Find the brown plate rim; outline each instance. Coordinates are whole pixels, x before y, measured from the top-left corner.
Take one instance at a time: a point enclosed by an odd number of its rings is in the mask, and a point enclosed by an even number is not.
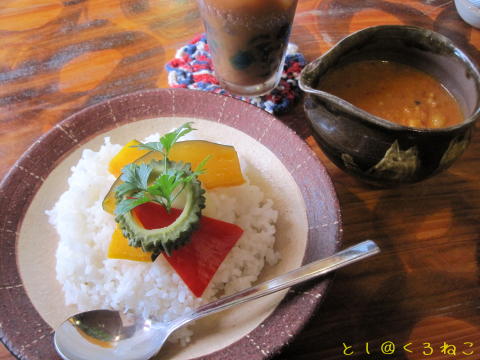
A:
[[[49,174],[67,155],[87,141],[113,128],[144,119],[157,117],[190,116],[219,122],[233,127],[251,136],[271,150],[282,162],[291,173],[300,189],[306,205],[309,228],[307,246],[303,262],[333,254],[340,246],[342,230],[340,208],[333,184],[325,168],[316,155],[297,134],[272,115],[257,107],[226,96],[183,89],[154,89],[123,95],[88,107],[63,120],[35,142],[21,157],[9,171],[0,184],[0,287],[0,340],[16,358],[24,360],[49,359],[54,360],[61,359],[55,352],[53,344],[53,331],[36,311],[26,293],[19,272],[16,256],[18,233],[25,214],[38,189]],[[291,289],[272,314],[246,336],[224,348],[206,356],[201,359],[249,358],[253,360],[269,358],[276,354],[300,332],[322,300],[331,278],[327,277],[322,280]]]

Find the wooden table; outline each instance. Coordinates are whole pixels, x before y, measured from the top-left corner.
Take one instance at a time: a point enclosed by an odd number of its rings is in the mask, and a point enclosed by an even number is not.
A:
[[[480,359],[480,304],[478,262],[480,249],[480,131],[475,132],[472,144],[458,162],[447,171],[425,182],[394,189],[381,190],[368,187],[342,172],[326,159],[311,136],[301,108],[299,104],[292,114],[281,118],[304,138],[326,165],[334,181],[343,212],[345,246],[366,238],[375,239],[384,251],[380,255],[359,265],[339,271],[327,297],[314,318],[278,359]],[[203,29],[193,0],[1,0],[0,8],[0,176],[4,175],[22,153],[40,136],[65,117],[86,106],[120,94],[148,88],[168,87],[164,65],[173,55],[176,49]],[[291,39],[311,61],[348,33],[371,25],[386,24],[411,24],[433,29],[451,38],[475,60],[480,61],[480,32],[463,23],[457,14],[453,2],[445,0],[402,1],[364,0],[300,0]],[[14,359],[3,346],[0,351],[0,360]],[[394,354],[387,354],[392,349],[390,341],[396,346]]]

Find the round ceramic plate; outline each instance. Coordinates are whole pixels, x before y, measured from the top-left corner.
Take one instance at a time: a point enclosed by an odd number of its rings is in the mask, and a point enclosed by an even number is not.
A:
[[[339,206],[330,178],[316,156],[296,134],[271,115],[255,107],[228,97],[180,89],[163,89],[125,95],[85,109],[64,120],[34,144],[19,160],[0,184],[0,329],[1,339],[15,356],[21,359],[58,359],[53,346],[53,329],[68,316],[76,312],[76,308],[65,306],[62,290],[55,277],[55,252],[59,238],[48,222],[44,211],[50,209],[66,189],[70,169],[79,159],[83,150],[88,148],[97,151],[107,135],[113,143],[124,144],[133,138],[142,138],[153,133],[163,133],[188,121],[194,121],[197,138],[233,145],[241,157],[257,170],[249,176],[252,183],[260,186],[279,212],[275,247],[282,257],[280,262],[263,270],[259,281],[267,279],[319,258],[331,255],[338,249],[341,231]],[[161,351],[162,359],[187,359],[200,357],[209,359],[234,358],[265,359],[276,353],[296,335],[308,320],[325,293],[328,281],[324,280],[269,296],[195,323],[193,340],[187,347],[169,346]]]

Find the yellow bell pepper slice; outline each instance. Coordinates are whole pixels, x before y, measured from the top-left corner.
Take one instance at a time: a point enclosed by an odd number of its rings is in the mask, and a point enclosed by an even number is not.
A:
[[[113,259],[123,259],[135,261],[152,262],[151,255],[153,254],[150,252],[144,252],[141,248],[129,246],[128,241],[123,235],[120,229],[117,227],[112,235],[112,239],[109,246],[107,257]]]

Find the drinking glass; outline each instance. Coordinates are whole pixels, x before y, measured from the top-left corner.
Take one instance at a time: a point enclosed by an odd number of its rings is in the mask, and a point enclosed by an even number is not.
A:
[[[236,95],[250,96],[265,94],[277,86],[282,74],[284,59],[295,11],[297,4],[297,0],[197,0],[206,33],[214,67],[215,75],[223,88]]]

